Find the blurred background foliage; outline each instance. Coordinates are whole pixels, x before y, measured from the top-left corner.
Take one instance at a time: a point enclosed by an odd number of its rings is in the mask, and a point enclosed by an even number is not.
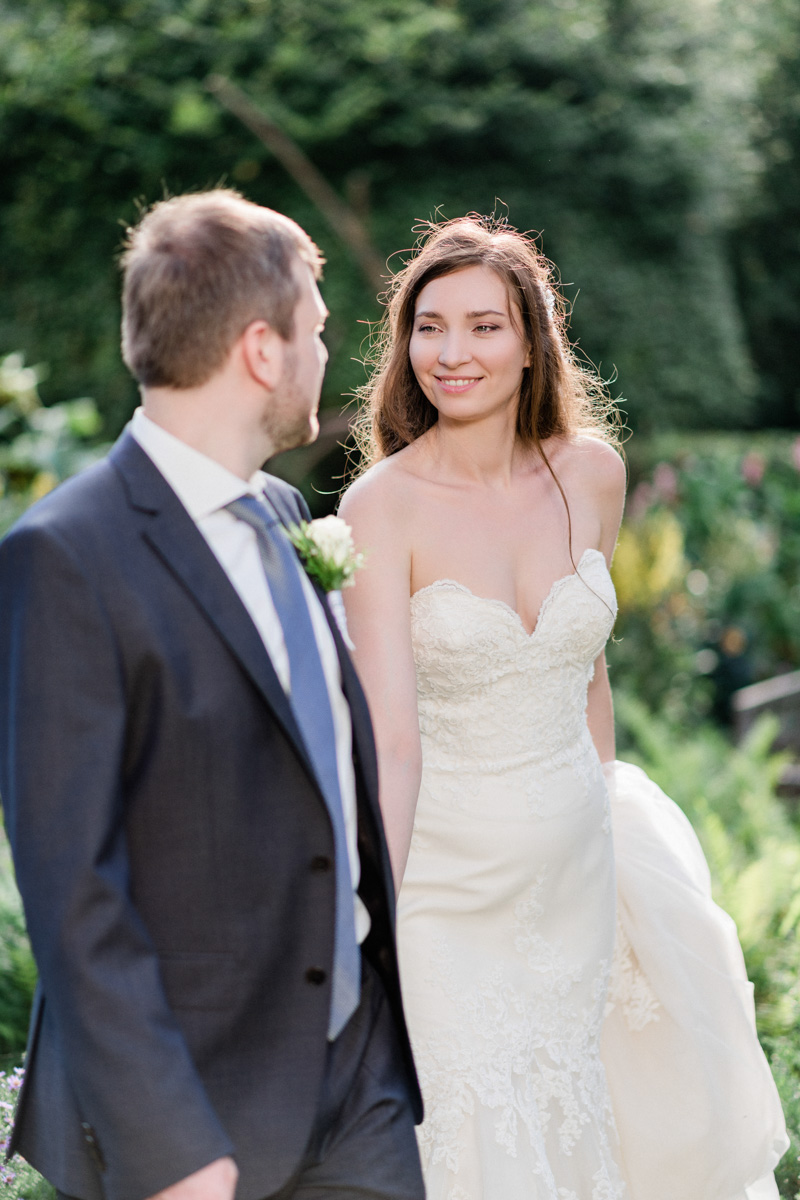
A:
[[[709,858],[717,897],[737,920],[756,994],[759,1030],[780,1087],[794,1144],[778,1169],[782,1197],[800,1200],[800,832],[797,815],[778,792],[786,757],[771,750],[776,727],[766,720],[734,747],[729,732],[731,694],[739,686],[800,667],[800,392],[797,379],[800,314],[800,0],[0,0],[0,536],[28,505],[105,450],[136,404],[136,390],[119,358],[117,255],[126,227],[143,207],[165,195],[225,183],[298,219],[329,258],[323,289],[331,314],[326,336],[331,356],[323,400],[324,437],[315,445],[278,460],[274,468],[302,486],[317,515],[332,509],[345,467],[346,401],[364,378],[362,358],[382,283],[354,257],[342,230],[226,101],[218,81],[227,80],[284,134],[356,217],[383,274],[399,264],[420,220],[499,208],[518,227],[541,233],[543,248],[560,270],[579,346],[620,394],[629,428],[630,500],[613,569],[621,610],[608,656],[616,700],[620,756],[638,762],[690,814]],[[0,831],[0,1069],[19,1061],[35,975],[5,844]],[[8,1198],[48,1193],[23,1167],[15,1181],[0,1179]],[[0,1109],[11,1097],[15,1076],[0,1078]]]
[[[612,568],[620,611],[608,657],[613,679],[674,723],[692,724],[710,716],[723,726],[731,723],[731,693],[750,683],[800,668],[800,437],[782,432],[677,434],[673,432],[631,441],[629,451],[630,478],[627,511]]]
[[[233,81],[297,144],[364,221],[381,260],[412,243],[414,219],[491,210],[499,197],[515,225],[543,232],[544,250],[557,263],[574,306],[574,330],[585,352],[608,376],[616,369],[633,428],[800,426],[795,364],[799,290],[797,133],[800,72],[800,0],[284,0],[3,0],[0,4],[0,133],[5,161],[0,186],[0,346],[51,366],[42,393],[47,404],[87,392],[95,397],[111,436],[122,426],[134,402],[134,388],[119,360],[115,252],[140,203],[226,180],[251,198],[292,213],[316,237],[329,257],[325,295],[332,314],[326,403],[333,407],[364,378],[358,360],[365,326],[378,312],[374,293],[336,233],[257,137],[219,104],[206,85],[213,74]]]
[[[12,353],[0,359],[0,537],[29,505],[47,493],[59,482],[80,470],[106,451],[107,446],[97,439],[103,423],[94,400],[87,398],[65,401],[46,407],[42,405],[38,389],[41,376],[45,373],[43,367],[26,367],[22,354]]]

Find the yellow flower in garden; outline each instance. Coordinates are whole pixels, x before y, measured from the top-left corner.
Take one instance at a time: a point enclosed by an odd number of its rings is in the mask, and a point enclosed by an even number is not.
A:
[[[58,478],[52,472],[44,470],[39,472],[32,481],[30,487],[30,496],[32,502],[40,499],[52,490],[58,484]]]
[[[620,610],[649,609],[661,602],[670,592],[683,585],[687,569],[682,529],[676,516],[667,509],[650,510],[641,520],[625,522],[621,530],[612,569]]]

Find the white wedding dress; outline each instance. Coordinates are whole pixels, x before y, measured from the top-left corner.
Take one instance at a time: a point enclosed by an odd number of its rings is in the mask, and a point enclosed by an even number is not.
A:
[[[575,573],[555,582],[530,636],[514,610],[446,579],[424,588],[412,598],[412,626],[423,750],[423,775],[408,866],[399,899],[398,932],[405,1003],[427,1111],[419,1136],[429,1200],[755,1200],[778,1195],[771,1172],[787,1144],[777,1093],[755,1035],[752,999],[732,921],[711,902],[707,868],[687,820],[641,771],[621,763],[603,773],[585,718],[587,684],[614,622],[616,600],[603,554],[588,549]]]

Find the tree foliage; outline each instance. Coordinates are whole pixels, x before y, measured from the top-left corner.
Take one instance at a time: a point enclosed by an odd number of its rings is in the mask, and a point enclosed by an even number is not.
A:
[[[734,234],[732,250],[751,351],[758,373],[758,405],[764,424],[800,427],[797,339],[800,322],[800,151],[800,1],[777,0],[768,7],[761,34],[763,67],[758,90],[758,117],[755,127],[754,146],[762,165],[760,185]]]
[[[287,211],[307,227],[329,256],[325,296],[332,312],[327,402],[335,404],[364,378],[354,359],[379,306],[340,239],[261,143],[217,103],[205,84],[212,73],[229,78],[281,126],[366,221],[382,258],[412,243],[415,220],[493,209],[499,197],[517,226],[543,232],[544,251],[558,263],[575,307],[573,328],[583,348],[628,398],[630,421],[640,427],[742,423],[752,418],[758,387],[733,278],[731,238],[744,205],[753,209],[760,160],[754,149],[754,103],[769,72],[761,29],[743,0],[408,0],[5,0],[0,5],[0,126],[6,162],[0,190],[0,345],[54,364],[45,392],[48,401],[92,391],[116,431],[131,407],[135,391],[117,356],[118,303],[114,253],[140,202],[226,180],[254,199]]]

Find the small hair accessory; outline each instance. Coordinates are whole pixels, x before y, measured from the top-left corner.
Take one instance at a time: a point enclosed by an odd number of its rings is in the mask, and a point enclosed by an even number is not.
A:
[[[512,228],[508,219],[507,215],[499,215],[495,212],[490,214],[474,214],[474,218],[479,225],[489,233],[493,234],[510,231]]]

